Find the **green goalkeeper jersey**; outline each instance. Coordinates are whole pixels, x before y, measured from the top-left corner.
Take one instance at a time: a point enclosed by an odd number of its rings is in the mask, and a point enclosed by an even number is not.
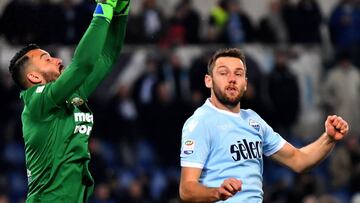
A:
[[[22,93],[25,106],[22,116],[24,140],[25,144],[29,191],[28,192],[28,202],[83,202],[87,196],[91,194],[93,180],[88,169],[88,163],[90,159],[90,154],[88,148],[88,142],[93,123],[93,115],[84,102],[81,106],[77,106],[69,101],[49,112],[45,112],[54,104],[50,95],[52,83],[44,86],[35,86]],[[80,99],[79,95],[74,94],[73,100]]]
[[[88,146],[89,137],[94,123],[93,115],[87,104],[87,98],[110,71],[122,47],[124,40],[127,16],[121,16],[112,18],[111,24],[101,17],[94,17],[88,29],[76,49],[71,63],[56,81],[42,85],[36,85],[20,93],[24,104],[24,109],[22,114],[23,136],[25,144],[26,164],[28,179],[28,186],[27,203],[39,202],[44,203],[78,203],[87,201],[93,190],[94,181],[88,169],[90,158]]]

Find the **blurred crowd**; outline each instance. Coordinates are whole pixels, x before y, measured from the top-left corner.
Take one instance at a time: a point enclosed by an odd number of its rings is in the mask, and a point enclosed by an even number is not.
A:
[[[212,53],[219,48],[235,46],[243,49],[247,57],[248,89],[241,103],[241,108],[251,108],[260,114],[274,129],[295,146],[302,146],[317,138],[323,132],[325,117],[329,114],[338,114],[350,123],[350,134],[343,142],[339,143],[328,158],[314,170],[304,174],[297,174],[265,158],[264,181],[264,203],[333,203],[360,203],[360,0],[339,0],[328,17],[324,16],[316,0],[269,0],[268,12],[255,24],[242,8],[241,0],[219,0],[205,17],[198,12],[191,0],[178,0],[170,16],[164,15],[160,0],[142,0],[141,11],[129,16],[125,48],[112,74],[107,78],[90,99],[90,105],[95,115],[95,123],[89,146],[92,154],[91,169],[96,185],[91,203],[172,203],[179,202],[178,187],[180,171],[179,156],[182,124],[203,103],[210,93],[203,83],[207,62]],[[7,72],[7,62],[19,47],[30,42],[35,42],[54,55],[71,57],[72,50],[83,34],[91,18],[95,4],[89,0],[64,0],[57,3],[45,0],[12,0],[5,5],[0,16],[0,61],[0,84],[0,184],[0,203],[22,202],[26,194],[26,174],[20,116],[22,108],[18,88],[14,86]]]

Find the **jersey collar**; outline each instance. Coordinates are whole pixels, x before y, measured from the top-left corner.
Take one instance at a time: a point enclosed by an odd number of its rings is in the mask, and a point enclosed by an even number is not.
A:
[[[235,117],[241,117],[241,108],[240,111],[239,113],[235,113],[228,111],[220,109],[216,107],[210,102],[210,98],[208,98],[205,103],[205,105],[206,105],[220,113]]]

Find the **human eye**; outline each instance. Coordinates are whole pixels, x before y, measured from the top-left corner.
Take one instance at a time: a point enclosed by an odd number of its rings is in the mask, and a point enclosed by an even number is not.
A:
[[[227,71],[219,71],[219,73],[222,77],[223,76],[227,75]]]
[[[222,76],[224,76],[228,74],[228,72],[225,68],[222,68],[218,69],[218,74]]]
[[[236,69],[238,70],[235,70],[235,75],[238,76],[242,77],[245,73],[244,70],[240,69]]]
[[[42,60],[47,61],[45,62],[50,62],[51,60],[50,56],[44,55],[42,58]]]

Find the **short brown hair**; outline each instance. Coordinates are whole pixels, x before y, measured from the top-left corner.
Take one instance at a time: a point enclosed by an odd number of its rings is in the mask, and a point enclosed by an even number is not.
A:
[[[23,90],[27,89],[23,81],[23,77],[25,77],[21,74],[24,72],[24,69],[30,58],[25,55],[30,51],[35,49],[39,49],[39,46],[35,44],[29,44],[16,53],[12,59],[11,59],[9,67],[9,71],[12,77],[14,82]]]
[[[207,67],[209,76],[210,75],[212,75],[212,73],[216,60],[221,57],[231,57],[238,58],[243,62],[245,70],[246,72],[246,62],[244,53],[239,49],[237,48],[225,48],[223,49],[219,49],[211,58],[208,63],[208,67]]]

